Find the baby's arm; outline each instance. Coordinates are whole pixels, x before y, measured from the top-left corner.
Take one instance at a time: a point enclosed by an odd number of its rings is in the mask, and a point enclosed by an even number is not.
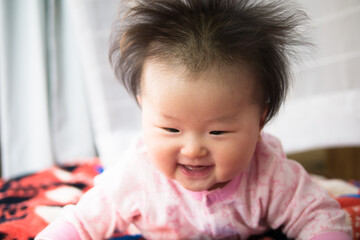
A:
[[[124,181],[113,175],[104,174],[95,179],[95,186],[84,194],[76,205],[69,205],[64,207],[59,217],[39,234],[36,239],[84,239],[101,239],[110,238],[116,228],[120,231],[126,231],[128,224],[128,220],[130,223],[133,209],[136,209],[136,204],[133,200],[132,196],[134,191],[126,191],[130,193],[126,195],[124,192],[132,184],[122,184]],[[126,221],[123,217],[130,215]],[[139,196],[135,195],[134,198]],[[129,205],[134,208],[128,207]]]
[[[71,224],[63,220],[58,220],[52,223],[36,236],[35,240],[60,240],[64,239],[73,240],[79,240],[81,239],[75,227]]]
[[[273,194],[272,197],[273,201],[270,205],[269,212],[269,222],[275,223],[275,228],[283,226],[283,231],[290,237],[296,237],[296,239],[325,240],[351,240],[351,227],[345,224],[345,213],[340,207],[337,201],[329,196],[322,188],[314,183],[304,169],[298,164],[289,160],[283,167],[284,172],[292,173],[291,175],[279,173],[274,173],[281,176],[277,181],[285,183],[282,188],[276,186],[272,190]]]
[[[347,234],[343,232],[326,232],[313,237],[308,240],[352,240],[352,238]]]
[[[115,222],[121,220],[116,218],[115,210],[111,201],[109,198],[100,187],[94,187],[83,195],[77,205],[69,205],[64,207],[59,217],[39,234],[36,239],[54,239],[58,240],[77,239],[100,239],[109,238],[115,229]]]

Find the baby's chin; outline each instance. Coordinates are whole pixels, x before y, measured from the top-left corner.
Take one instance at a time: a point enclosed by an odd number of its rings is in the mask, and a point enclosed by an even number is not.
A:
[[[226,186],[230,181],[226,181],[228,182],[221,182],[213,184],[209,186],[198,186],[195,184],[184,184],[180,183],[184,188],[190,191],[195,192],[210,191],[222,188]]]
[[[208,189],[208,191],[209,191],[225,187],[231,180],[224,182],[220,182],[215,184]]]

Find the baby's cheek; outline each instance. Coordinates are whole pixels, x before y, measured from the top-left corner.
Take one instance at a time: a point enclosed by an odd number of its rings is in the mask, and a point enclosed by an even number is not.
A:
[[[253,155],[248,152],[244,152],[246,153],[235,151],[230,151],[225,154],[219,155],[218,154],[218,159],[219,159],[216,164],[216,177],[217,177],[219,181],[226,181],[230,180],[243,171],[249,166],[252,156]]]
[[[156,167],[160,170],[169,171],[169,169],[174,167],[174,163],[176,162],[176,157],[175,153],[172,149],[160,144],[153,144],[148,147],[148,152],[151,159]]]
[[[240,173],[240,171],[235,165],[231,166],[230,165],[228,166],[217,167],[216,171],[215,173],[217,182],[225,182],[229,181],[234,178],[234,177]]]

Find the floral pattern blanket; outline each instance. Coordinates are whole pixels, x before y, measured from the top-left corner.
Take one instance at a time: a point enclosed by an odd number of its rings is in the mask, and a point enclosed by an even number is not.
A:
[[[12,179],[5,181],[0,179],[0,207],[1,211],[0,222],[0,240],[30,240],[50,222],[55,219],[61,209],[64,205],[76,203],[84,192],[85,192],[93,186],[93,178],[101,172],[102,168],[99,159],[95,158],[81,163],[73,165],[55,166],[46,170]],[[352,225],[354,239],[360,239],[360,182],[347,182],[339,180],[329,180],[318,176],[314,176],[314,181],[326,188],[333,197],[337,199],[341,206],[347,213],[347,222]],[[273,230],[261,236],[254,236],[250,239],[277,240],[288,239],[279,231]],[[141,235],[123,235],[115,233],[112,239],[140,239]]]

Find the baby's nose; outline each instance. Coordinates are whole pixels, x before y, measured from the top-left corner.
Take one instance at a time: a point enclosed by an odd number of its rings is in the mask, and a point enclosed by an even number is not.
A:
[[[195,158],[200,158],[206,156],[208,152],[205,146],[203,146],[200,142],[196,141],[191,141],[191,142],[184,145],[181,150],[181,154],[188,158],[194,159]]]

